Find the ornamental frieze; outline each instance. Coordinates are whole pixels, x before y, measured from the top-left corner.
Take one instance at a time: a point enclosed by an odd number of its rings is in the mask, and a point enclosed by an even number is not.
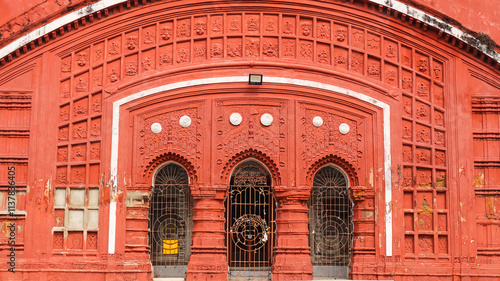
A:
[[[202,117],[200,114],[200,109],[201,103],[194,102],[194,106],[172,108],[139,116],[137,122],[137,127],[136,149],[138,153],[136,156],[136,163],[142,169],[146,164],[159,155],[165,152],[175,152],[183,155],[198,169],[200,164],[198,160],[200,159],[201,151],[200,144],[202,140],[202,132],[200,127],[202,123]]]
[[[254,60],[275,60],[284,59],[301,63],[316,63],[320,67],[338,71],[345,71],[366,77],[369,81],[382,83],[394,88],[388,96],[398,100],[401,91],[425,97],[431,95],[431,81],[443,88],[444,65],[443,61],[412,46],[400,43],[389,35],[383,35],[373,30],[344,21],[299,15],[252,13],[236,13],[204,14],[167,20],[140,27],[134,27],[75,51],[60,59],[61,99],[77,93],[83,93],[109,87],[123,79],[132,79],[142,73],[214,60],[247,58]]]

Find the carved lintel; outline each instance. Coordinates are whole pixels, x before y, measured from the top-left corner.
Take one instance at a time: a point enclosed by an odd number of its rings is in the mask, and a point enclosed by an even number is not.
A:
[[[355,201],[362,201],[368,199],[373,199],[374,197],[374,190],[365,186],[352,186],[351,188],[350,186],[351,198]]]

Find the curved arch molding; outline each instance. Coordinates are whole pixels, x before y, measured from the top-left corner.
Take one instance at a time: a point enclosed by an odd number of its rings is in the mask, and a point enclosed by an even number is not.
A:
[[[109,212],[109,221],[108,254],[115,254],[116,231],[117,183],[117,173],[119,145],[120,107],[130,102],[158,93],[183,88],[194,86],[229,83],[243,83],[248,82],[248,76],[231,76],[229,77],[219,77],[190,80],[164,85],[139,92],[118,100],[113,103],[112,125],[112,146],[110,160],[110,181],[112,188],[112,193]],[[393,241],[392,236],[392,210],[390,206],[392,199],[391,147],[390,132],[390,106],[385,103],[361,93],[333,85],[329,84],[306,80],[280,77],[264,77],[263,82],[271,84],[282,84],[300,86],[330,91],[357,99],[373,105],[382,109],[383,115],[384,166],[385,190],[385,218],[386,238],[386,256],[392,256],[392,245]]]

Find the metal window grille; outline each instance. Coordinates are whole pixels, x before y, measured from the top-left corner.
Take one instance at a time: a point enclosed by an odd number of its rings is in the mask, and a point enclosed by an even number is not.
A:
[[[246,161],[236,168],[231,178],[226,203],[226,237],[227,255],[229,266],[229,280],[243,280],[252,278],[252,280],[268,280],[272,277],[270,270],[272,261],[274,241],[275,225],[274,219],[275,215],[274,200],[271,185],[271,178],[263,166],[254,161]]]
[[[190,195],[188,181],[188,174],[182,167],[174,163],[170,163],[160,168],[155,178],[150,204],[149,221],[149,232],[150,255],[154,277],[185,277],[190,254],[192,222],[192,199]]]
[[[349,274],[353,233],[353,213],[352,208],[353,204],[349,195],[348,182],[346,177],[340,170],[333,166],[325,166],[318,171],[315,176],[313,182],[313,186],[309,203],[309,223],[311,255],[313,267],[313,276],[315,279],[328,278],[334,278],[347,279]]]

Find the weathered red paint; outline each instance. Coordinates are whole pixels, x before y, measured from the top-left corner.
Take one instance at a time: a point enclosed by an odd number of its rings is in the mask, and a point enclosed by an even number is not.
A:
[[[220,3],[197,1],[158,2],[134,1],[108,10],[101,20],[55,35],[0,67],[1,164],[0,209],[7,210],[8,166],[16,166],[17,211],[14,217],[1,213],[1,220],[16,223],[17,273],[13,275],[2,261],[1,280],[68,280],[151,280],[147,238],[148,198],[155,168],[168,161],[176,161],[187,170],[194,202],[192,254],[187,272],[187,280],[227,280],[227,264],[224,240],[224,200],[232,168],[247,158],[256,158],[270,170],[277,202],[277,240],[272,271],[274,280],[311,280],[312,270],[308,242],[307,201],[315,171],[331,162],[342,168],[350,178],[355,220],[351,279],[438,280],[500,280],[499,187],[500,73],[466,48],[446,43],[438,31],[431,28],[425,31],[374,10],[365,3],[284,2]],[[113,194],[110,180],[113,103],[142,91],[161,86],[198,79],[247,75],[251,73],[302,80],[332,85],[369,96],[390,106],[392,191],[393,255],[387,256],[385,219],[383,111],[380,107],[340,93],[292,84],[265,83],[260,86],[239,82],[202,85],[179,88],[136,99],[120,107],[117,192]],[[85,188],[87,194],[98,187],[99,227],[68,232],[65,210],[57,205],[57,189]],[[108,254],[109,202],[117,202],[116,254]],[[3,258],[8,254],[6,222],[1,225],[0,251]],[[239,127],[232,126],[227,119],[232,112],[239,112],[245,120]],[[270,127],[260,126],[260,114],[271,113],[275,120]],[[192,126],[182,129],[178,118],[184,114],[192,117]],[[156,136],[149,130],[152,122],[161,122],[164,131]],[[345,122],[352,128],[348,135],[338,134],[338,124]],[[319,115],[326,121],[322,127],[313,127],[312,118]],[[90,210],[90,200],[83,203]]]

